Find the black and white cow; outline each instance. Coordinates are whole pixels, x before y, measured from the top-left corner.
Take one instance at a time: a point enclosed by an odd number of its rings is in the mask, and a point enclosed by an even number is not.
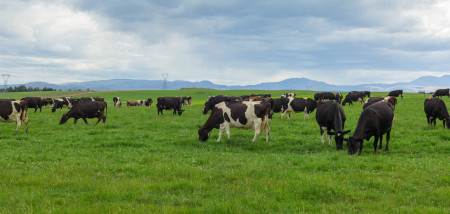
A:
[[[67,107],[69,110],[72,106],[72,103],[70,102],[70,98],[66,97],[61,97],[63,98],[58,98],[54,99],[54,103],[53,105],[52,112],[56,112],[56,111],[59,107],[60,111],[61,111],[63,107]]]
[[[230,102],[221,102],[214,107],[210,116],[203,126],[198,129],[199,140],[203,142],[208,140],[210,133],[213,128],[220,129],[218,140],[219,142],[225,130],[226,133],[229,140],[230,138],[230,128],[251,129],[255,130],[255,134],[252,141],[254,142],[262,131],[266,131],[266,142],[269,142],[269,134],[270,130],[268,122],[268,116],[270,109],[270,103],[263,101],[234,101]]]
[[[450,117],[446,106],[443,100],[439,98],[432,98],[430,97],[425,100],[424,105],[424,110],[426,114],[428,124],[432,124],[436,125],[436,119],[443,120],[444,129],[447,123],[447,128],[449,128],[450,130]]]
[[[394,91],[390,91],[388,95],[389,96],[399,97],[400,96],[403,100],[403,90],[392,90]]]
[[[377,102],[384,101],[390,103],[392,106],[394,110],[397,103],[397,99],[393,96],[388,96],[386,97],[372,97],[366,100],[365,105],[364,103],[363,109],[365,109],[371,105]]]
[[[450,97],[449,88],[445,89],[437,89],[433,95],[431,96],[436,97],[440,97],[445,96]]]
[[[20,100],[23,100],[27,101],[28,108],[33,108],[35,109],[34,113],[36,113],[37,109],[40,109],[40,112],[42,112],[42,101],[41,97],[25,97]]]
[[[357,101],[361,103],[359,104],[363,104],[364,102],[364,98],[366,95],[365,93],[361,92],[350,92],[345,98],[342,103],[342,104],[344,107],[346,103],[349,103],[349,105],[353,105],[354,104],[352,103]]]
[[[324,101],[318,103],[316,114],[316,120],[318,124],[320,129],[321,139],[322,144],[324,144],[324,133],[326,133],[328,142],[331,146],[331,136],[333,135],[335,136],[336,150],[343,149],[343,143],[344,135],[350,132],[350,130],[343,131],[346,118],[342,106],[336,102],[332,101]]]
[[[281,98],[289,98],[290,97],[295,98],[296,94],[294,93],[285,93],[281,95]]]
[[[68,113],[62,115],[59,125],[66,123],[70,118],[74,118],[74,124],[76,124],[77,120],[81,118],[83,119],[86,124],[88,124],[87,120],[85,119],[90,118],[98,118],[98,119],[96,126],[102,119],[104,124],[106,120],[105,112],[105,108],[107,113],[107,103],[102,101],[92,101],[90,102],[83,102],[79,103],[71,108]]]
[[[50,106],[52,107],[54,103],[53,98],[42,98],[41,103],[41,104],[43,107],[46,106]]]
[[[309,114],[313,112],[317,106],[317,102],[310,98],[294,98],[290,97],[284,99],[282,104],[283,108],[281,118],[282,120],[284,116],[285,113],[290,121],[290,112],[305,112],[304,116],[304,120],[307,116],[309,120]]]
[[[114,108],[117,107],[121,107],[122,105],[120,98],[121,97],[113,97],[113,104]]]
[[[389,103],[385,102],[378,102],[374,104],[363,110],[359,118],[358,123],[355,130],[353,134],[350,138],[344,140],[348,142],[348,151],[350,155],[355,154],[359,149],[359,156],[363,148],[363,141],[366,140],[368,141],[373,135],[375,137],[374,144],[374,153],[377,153],[377,143],[379,138],[380,140],[378,149],[382,149],[382,139],[384,134],[386,134],[386,144],[385,151],[389,150],[388,144],[390,139],[390,135],[391,129],[393,123],[394,115],[394,111],[392,107]]]
[[[0,121],[3,122],[16,122],[17,126],[16,130],[15,130],[14,134],[17,134],[18,130],[21,126],[23,121],[25,124],[25,133],[27,133],[28,129],[28,119],[27,112],[28,108],[27,101],[21,100],[17,100],[19,101],[0,101]]]
[[[158,97],[156,107],[157,107],[158,115],[161,113],[162,116],[163,114],[163,110],[169,110],[173,109],[173,115],[176,115],[177,111],[179,116],[181,116],[181,115],[184,110],[181,109],[182,106],[180,97]]]
[[[181,101],[182,105],[182,106],[186,105],[190,107],[191,105],[191,96],[186,96],[188,97],[182,97]]]

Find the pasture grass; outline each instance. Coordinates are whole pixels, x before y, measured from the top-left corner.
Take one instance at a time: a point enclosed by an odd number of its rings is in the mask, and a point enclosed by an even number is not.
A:
[[[71,118],[65,125],[58,125],[61,116],[67,109],[52,114],[50,108],[43,108],[42,113],[29,111],[30,131],[25,135],[23,126],[14,136],[15,124],[0,123],[0,150],[0,213],[88,213],[157,212],[266,213],[283,212],[356,213],[450,213],[450,207],[450,130],[444,130],[440,121],[436,127],[428,126],[423,109],[424,95],[407,93],[395,110],[395,123],[391,134],[390,151],[373,154],[373,137],[370,142],[365,141],[362,156],[349,156],[345,144],[344,150],[336,151],[335,145],[321,144],[319,128],[315,120],[315,112],[310,115],[310,120],[303,120],[303,113],[292,113],[290,122],[285,118],[280,121],[280,113],[276,113],[270,125],[270,141],[266,144],[264,133],[252,144],[254,131],[231,129],[231,140],[225,136],[217,143],[218,130],[213,130],[208,142],[199,142],[197,131],[209,116],[201,113],[206,98],[211,95],[226,94],[230,96],[257,93],[270,93],[275,97],[286,91],[222,91],[203,89],[185,89],[187,90],[97,92],[88,96],[102,96],[108,103],[107,122],[94,126],[96,119],[88,119],[88,126],[80,119],[76,125]],[[180,117],[164,110],[164,115],[157,116],[155,104],[157,96],[188,96],[192,96],[193,106],[182,108],[186,111]],[[345,129],[355,129],[362,105],[344,106],[347,119]],[[10,98],[19,99],[26,96],[66,96],[65,92],[9,93]],[[126,107],[126,100],[153,98],[155,102],[151,107]],[[112,108],[113,96],[121,96],[123,108]],[[314,91],[293,91],[300,97],[313,97]],[[372,96],[385,96],[387,93],[373,93]],[[450,99],[444,98],[445,103],[450,106]]]

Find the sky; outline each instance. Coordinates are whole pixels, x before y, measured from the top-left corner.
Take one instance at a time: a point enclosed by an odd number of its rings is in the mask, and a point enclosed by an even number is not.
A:
[[[114,79],[161,80],[164,73],[169,74],[168,80],[179,80],[196,81],[208,80],[216,84],[241,85],[280,81],[289,78],[307,78],[337,85],[352,85],[368,83],[389,83],[410,81],[426,75],[437,76],[450,74],[450,1],[444,0],[338,0],[268,0],[248,0],[244,1],[230,0],[173,0],[167,1],[155,0],[110,0],[106,1],[78,0],[0,0],[0,74],[10,74],[9,83],[14,84],[36,81],[59,83]]]

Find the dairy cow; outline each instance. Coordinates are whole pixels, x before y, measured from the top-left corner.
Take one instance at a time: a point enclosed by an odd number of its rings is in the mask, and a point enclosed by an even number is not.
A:
[[[191,96],[186,96],[188,97],[182,97],[181,101],[182,105],[182,106],[186,105],[190,107],[191,105]]]
[[[284,116],[285,113],[287,117],[290,121],[290,113],[293,112],[305,112],[304,115],[304,119],[307,117],[309,120],[309,114],[313,112],[315,109],[317,105],[316,101],[315,101],[310,98],[294,98],[291,97],[284,99],[282,104],[283,108],[281,118],[282,120]]]
[[[428,124],[434,124],[435,127],[436,125],[436,119],[443,120],[444,129],[447,123],[447,128],[449,128],[450,130],[450,117],[446,106],[443,100],[439,98],[432,98],[430,97],[425,100],[424,105],[424,109],[427,119]]]
[[[388,95],[389,96],[399,97],[400,96],[403,100],[403,90],[392,90],[394,91],[390,91]]]
[[[36,110],[34,111],[36,114],[37,109],[40,109],[40,112],[42,112],[42,101],[41,97],[25,97],[20,100],[23,100],[27,101],[28,108],[33,108]]]
[[[83,102],[76,105],[71,108],[68,113],[62,115],[61,119],[59,124],[61,125],[67,122],[70,118],[74,118],[74,124],[76,124],[77,120],[81,118],[81,120],[82,118],[87,125],[88,123],[86,119],[89,118],[98,118],[98,120],[95,125],[97,125],[102,119],[104,124],[106,120],[105,112],[105,108],[107,112],[107,103],[102,101],[93,101],[89,102]]]
[[[445,96],[450,97],[449,89],[450,91],[450,89],[446,88],[448,89],[437,89],[433,95],[431,96],[436,97],[440,97]]]
[[[321,139],[322,144],[324,144],[324,133],[326,133],[328,142],[331,146],[331,136],[335,136],[336,150],[343,149],[343,143],[344,135],[350,132],[350,130],[343,131],[346,119],[343,109],[341,105],[333,101],[322,101],[324,102],[319,102],[317,107],[316,114],[316,120],[318,124],[320,129]]]
[[[230,138],[230,128],[251,129],[255,131],[253,142],[255,141],[261,132],[265,130],[266,134],[266,142],[269,142],[269,134],[270,130],[268,122],[268,116],[270,109],[270,104],[265,101],[233,101],[231,102],[221,102],[214,107],[210,116],[203,126],[198,129],[199,140],[203,142],[208,140],[211,130],[215,128],[220,130],[218,140],[219,142],[225,130],[226,133],[229,140]]]
[[[163,114],[163,110],[169,110],[173,109],[173,115],[175,115],[178,111],[178,115],[181,116],[181,115],[184,110],[181,109],[182,106],[180,97],[158,97],[156,107],[157,107],[158,115],[161,113],[161,115]]]
[[[354,104],[352,103],[357,101],[361,103],[359,104],[363,104],[364,102],[364,98],[366,95],[365,93],[361,92],[350,92],[345,98],[342,103],[342,104],[344,107],[346,103],[349,103],[349,105],[353,105]]]
[[[364,103],[363,109],[365,109],[371,105],[377,102],[384,101],[390,103],[394,110],[397,103],[397,99],[393,96],[388,96],[386,97],[372,97],[366,100],[365,105]]]
[[[16,122],[17,126],[16,130],[15,130],[14,134],[17,134],[18,130],[21,126],[23,121],[25,124],[25,133],[27,133],[28,129],[28,119],[27,112],[28,108],[27,101],[22,100],[14,101],[8,101],[4,100],[6,101],[0,101],[0,121],[3,122]]]
[[[113,97],[113,104],[114,108],[117,107],[121,107],[122,105],[120,98],[121,97]]]
[[[205,102],[205,106],[202,111],[205,116],[210,110],[214,109],[215,105],[221,102],[228,102],[236,100],[243,100],[242,96],[240,97],[230,97],[226,95],[220,95],[216,96],[212,96],[208,97],[207,101]],[[249,98],[248,96],[247,99]]]

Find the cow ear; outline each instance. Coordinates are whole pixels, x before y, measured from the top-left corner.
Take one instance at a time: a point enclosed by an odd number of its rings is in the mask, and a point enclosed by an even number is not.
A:
[[[335,135],[335,132],[327,132],[328,135]]]
[[[352,130],[347,130],[343,132],[344,135],[350,133],[351,131]]]

